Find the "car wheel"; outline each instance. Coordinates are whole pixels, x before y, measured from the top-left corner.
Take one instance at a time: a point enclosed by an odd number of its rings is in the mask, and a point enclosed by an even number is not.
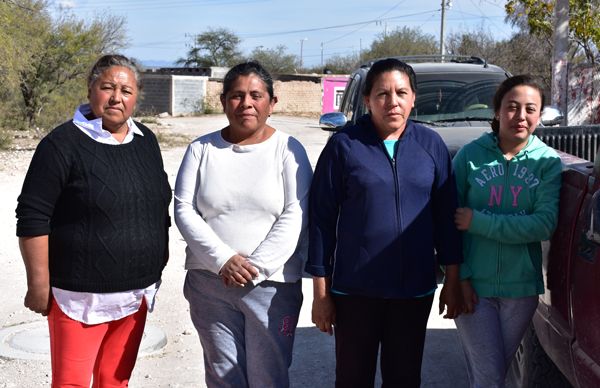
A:
[[[570,384],[546,354],[538,339],[534,329],[533,324],[530,324],[516,353],[507,375],[507,387],[514,388],[568,388],[572,387]]]

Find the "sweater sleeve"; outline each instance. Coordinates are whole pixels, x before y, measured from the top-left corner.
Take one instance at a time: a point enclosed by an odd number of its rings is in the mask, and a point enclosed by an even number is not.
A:
[[[199,168],[202,156],[202,144],[195,142],[188,147],[177,175],[174,196],[175,201],[174,208],[175,222],[185,240],[190,251],[203,266],[216,274],[218,274],[224,264],[237,252],[222,241],[206,222],[199,211],[195,203],[199,184]]]
[[[467,175],[468,177],[467,165],[468,161],[466,160],[464,147],[457,152],[452,162],[455,178],[457,190],[458,206],[461,207],[466,203],[466,196],[468,189],[468,184]]]
[[[283,178],[284,206],[282,212],[275,222],[265,238],[247,259],[259,270],[258,282],[267,279],[281,268],[292,256],[298,246],[300,238],[304,235],[308,224],[308,200],[312,171],[305,149],[296,139],[289,137],[283,160],[283,168],[282,172]]]
[[[331,276],[333,270],[334,256],[337,240],[337,223],[342,200],[343,180],[342,156],[340,152],[341,142],[335,137],[340,135],[334,135],[325,146],[316,165],[315,172],[311,186],[309,204],[309,256],[304,270],[312,275],[320,277]]]
[[[17,224],[17,236],[22,237],[49,235],[51,230],[50,220],[53,214],[55,206],[61,194],[69,176],[69,164],[63,153],[59,150],[51,140],[49,135],[40,142],[33,156],[23,184],[22,191],[18,198],[18,205],[16,210]]]
[[[448,150],[440,138],[438,143],[436,159],[436,181],[432,196],[434,235],[438,263],[444,265],[459,264],[463,262],[462,243],[461,236],[454,223],[454,217],[458,203],[457,198],[457,188],[451,160]]]
[[[465,149],[463,146],[455,156],[452,162],[455,178],[457,190],[458,204],[459,208],[465,206],[468,189],[468,162]],[[461,280],[470,278],[472,275],[472,270],[466,260],[460,265],[460,276]],[[463,233],[461,233],[461,238],[463,237]]]
[[[524,215],[488,214],[474,210],[471,224],[468,232],[508,244],[518,244],[542,241],[550,238],[557,224],[559,198],[561,183],[562,166],[559,156],[547,158],[540,179],[541,183],[536,190],[535,201],[532,213]]]

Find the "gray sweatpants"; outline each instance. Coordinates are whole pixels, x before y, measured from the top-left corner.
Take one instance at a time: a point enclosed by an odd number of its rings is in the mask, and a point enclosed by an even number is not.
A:
[[[255,387],[289,387],[288,369],[292,361],[292,351],[295,331],[303,298],[300,280],[295,283],[284,283],[264,281],[256,286],[248,285],[244,287],[226,287],[220,277],[204,270],[188,270],[184,287],[184,294],[190,305],[191,318],[199,335],[204,354],[205,375],[207,387],[230,387],[234,388]]]
[[[505,377],[511,362],[536,309],[538,302],[538,295],[519,298],[492,298],[480,297],[473,314],[461,314],[455,321],[460,340],[466,357],[469,382],[471,388],[503,388]]]

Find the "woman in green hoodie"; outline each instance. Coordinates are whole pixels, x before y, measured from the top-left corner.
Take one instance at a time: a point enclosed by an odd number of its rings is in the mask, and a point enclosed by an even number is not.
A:
[[[507,370],[538,303],[538,294],[543,293],[541,241],[550,238],[556,226],[561,178],[561,161],[556,152],[545,144],[533,133],[539,122],[544,103],[544,96],[541,88],[529,75],[510,77],[499,86],[493,101],[495,116],[492,123],[492,133],[487,133],[462,148],[453,160],[460,204],[455,216],[455,223],[464,236],[464,263],[460,266],[465,313],[455,319],[459,335],[467,361],[470,387],[503,387]]]

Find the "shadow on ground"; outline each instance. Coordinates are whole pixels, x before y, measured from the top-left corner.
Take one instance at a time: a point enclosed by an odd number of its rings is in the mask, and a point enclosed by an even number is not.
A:
[[[293,362],[290,372],[291,388],[315,387],[334,387],[335,375],[334,338],[321,332],[313,327],[298,327],[296,333],[296,340],[294,348]],[[452,386],[459,387],[466,386],[467,378],[465,366],[457,334],[455,329],[428,329],[427,333],[422,373],[422,387],[442,388]],[[376,386],[381,386],[381,379],[378,371],[376,382]]]

